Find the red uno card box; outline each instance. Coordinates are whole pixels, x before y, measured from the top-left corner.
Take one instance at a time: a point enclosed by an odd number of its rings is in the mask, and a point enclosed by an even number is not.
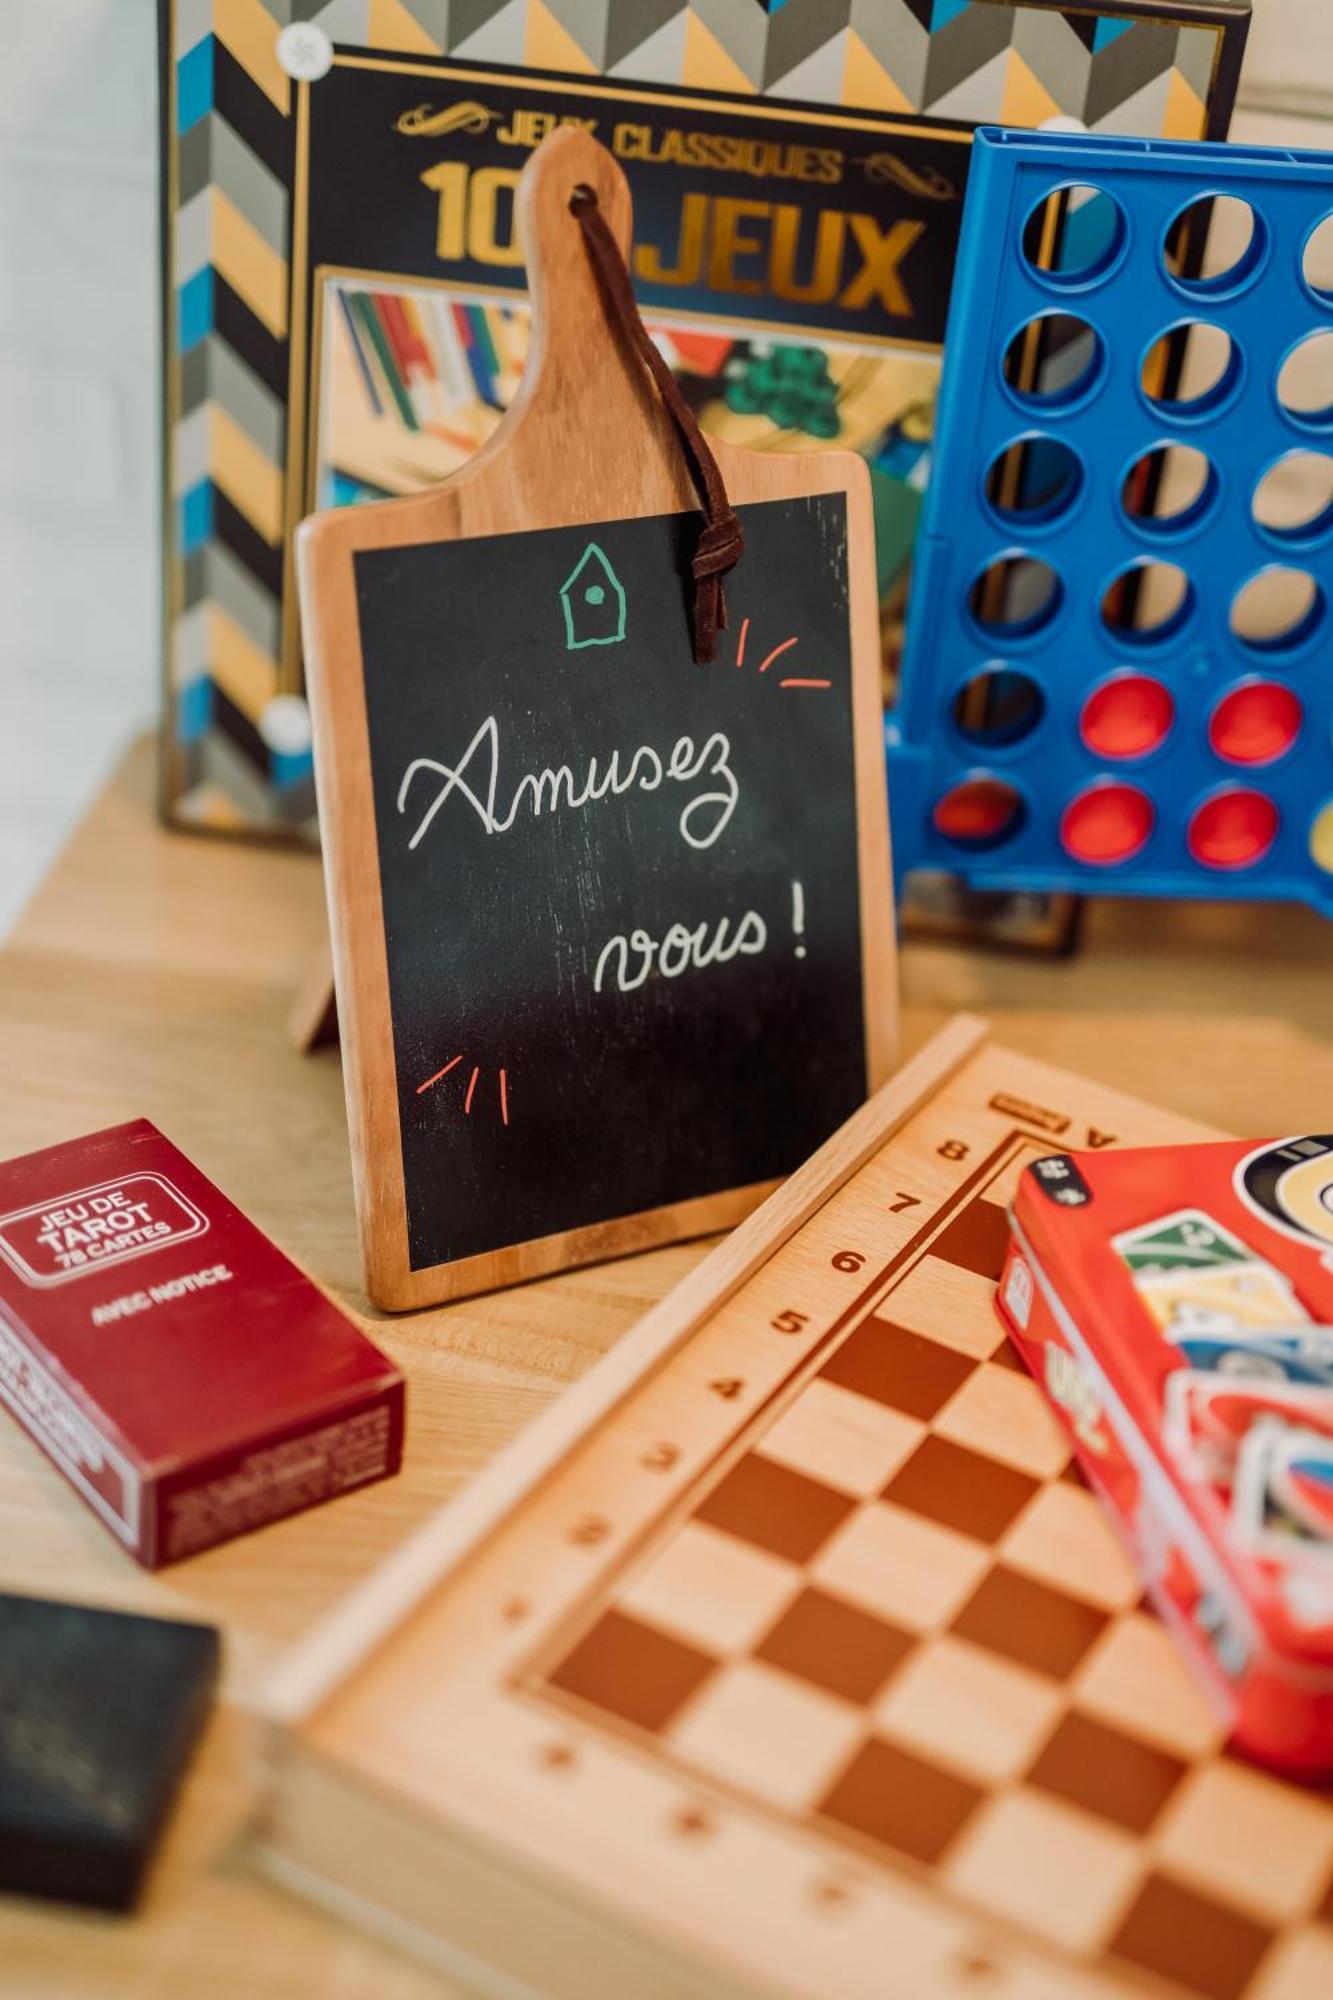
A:
[[[612,149],[629,178],[636,220],[634,286],[653,332],[705,428],[735,443],[785,451],[843,445],[870,463],[886,666],[897,658],[911,550],[928,462],[939,359],[974,126],[999,123],[1190,139],[1225,138],[1250,14],[1246,0],[681,0],[160,0],[167,618],[163,741],[165,810],[175,823],[312,838],[315,800],[290,553],[291,530],[309,509],[414,492],[449,475],[487,441],[518,389],[527,347],[526,277],[513,233],[513,190],[528,153],[557,121],[580,122]]]
[[[1333,1135],[1050,1157],[1024,1171],[1012,1213],[1012,1241],[996,1301],[1014,1339],[1072,1435],[1080,1461],[1134,1554],[1152,1597],[1227,1715],[1240,1747],[1265,1761],[1304,1774],[1333,1770]]]
[[[0,1165],[0,1396],[106,1526],[144,1564],[154,1568],[397,1471],[402,1450],[404,1387],[398,1370],[159,1130],[140,1119]]]

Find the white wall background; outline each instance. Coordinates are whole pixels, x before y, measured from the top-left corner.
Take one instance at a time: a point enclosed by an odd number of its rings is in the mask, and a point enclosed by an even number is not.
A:
[[[125,739],[151,721],[157,701],[157,362],[155,18],[153,0],[0,0],[0,933],[9,923]]]
[[[157,337],[155,24],[153,0],[0,0],[0,930],[3,934],[125,740],[155,716],[158,684]],[[1333,146],[1333,0],[1257,0],[1237,139]],[[1318,125],[1292,121],[1292,111],[1322,116]]]

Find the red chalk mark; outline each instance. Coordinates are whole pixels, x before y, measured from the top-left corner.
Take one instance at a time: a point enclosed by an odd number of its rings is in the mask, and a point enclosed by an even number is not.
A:
[[[416,1094],[420,1095],[440,1080],[465,1059],[461,1053],[454,1057],[441,1069],[417,1087]],[[507,1127],[509,1123],[507,1076],[506,1070],[502,1068],[498,1070],[499,1084],[499,1099],[502,1122]],[[474,1066],[471,1072],[463,1107],[465,1115],[470,1115],[474,1095],[480,1072],[479,1066]]]
[[[761,674],[765,673],[773,662],[782,654],[798,643],[798,636],[793,636],[780,644],[771,651],[763,661],[757,671]]]
[[[750,620],[747,616],[742,622],[739,635],[737,654],[735,663],[738,668],[743,666],[746,643],[750,624]]]
[[[831,687],[832,683],[827,679],[809,679],[785,678],[779,682],[779,688],[801,688],[824,689]]]
[[[416,1094],[421,1094],[435,1084],[463,1059],[461,1052],[453,1058],[444,1067],[422,1083],[417,1088]]]

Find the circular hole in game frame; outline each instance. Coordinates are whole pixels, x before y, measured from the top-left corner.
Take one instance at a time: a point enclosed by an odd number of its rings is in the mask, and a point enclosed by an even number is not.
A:
[[[1240,870],[1259,864],[1272,849],[1280,824],[1277,808],[1268,795],[1248,787],[1233,786],[1212,794],[1197,807],[1189,820],[1186,836],[1188,851],[1197,864],[1212,870]]]
[[[1275,387],[1279,406],[1289,420],[1303,428],[1320,431],[1333,428],[1333,331],[1320,330],[1307,334],[1288,351],[1279,367]]]
[[[1105,356],[1101,337],[1087,320],[1066,311],[1052,311],[1034,316],[1017,329],[1007,344],[1002,359],[1002,378],[1018,404],[1037,410],[1065,410],[1087,399],[1103,377]]]
[[[1333,877],[1333,798],[1329,798],[1317,811],[1311,823],[1308,840],[1308,847],[1311,859],[1321,871]]]
[[[1220,489],[1218,474],[1211,460],[1195,446],[1173,442],[1162,442],[1141,453],[1126,470],[1120,486],[1120,503],[1123,513],[1143,531],[1165,536],[1183,534],[1198,524],[1211,509]]]
[[[1149,755],[1165,741],[1175,721],[1175,701],[1165,684],[1152,677],[1127,670],[1112,677],[1090,692],[1079,715],[1079,733],[1084,746],[1096,757],[1117,762],[1137,760]]]
[[[1228,331],[1208,320],[1185,320],[1163,330],[1145,350],[1140,367],[1139,385],[1145,402],[1156,415],[1172,422],[1190,422],[1212,416],[1233,396],[1239,386],[1243,370],[1241,352]]]
[[[1059,840],[1072,859],[1091,866],[1106,867],[1124,864],[1140,854],[1150,838],[1156,818],[1155,809],[1148,795],[1138,788],[1118,780],[1099,780],[1078,793],[1066,806],[1060,818]]]
[[[1252,500],[1252,512],[1256,525],[1277,542],[1304,543],[1319,539],[1333,527],[1333,456],[1310,449],[1296,449],[1286,453],[1267,468],[1256,485]]]
[[[1326,606],[1323,590],[1308,569],[1270,564],[1249,578],[1233,596],[1229,617],[1230,631],[1237,642],[1249,651],[1264,654],[1291,653],[1304,645],[1313,637],[1323,622]]]
[[[1139,646],[1158,645],[1174,637],[1191,617],[1194,606],[1194,589],[1187,573],[1176,564],[1149,559],[1138,559],[1119,570],[1107,584],[1100,602],[1100,615],[1104,628],[1118,642]]]
[[[983,772],[973,772],[955,782],[936,800],[930,819],[935,832],[959,849],[979,854],[1004,844],[1019,832],[1027,816],[1026,802],[1017,787],[1005,779]]]
[[[1304,242],[1301,258],[1301,274],[1307,288],[1317,301],[1324,305],[1333,306],[1333,210],[1311,228]]]
[[[1124,213],[1116,199],[1104,189],[1084,183],[1074,183],[1055,188],[1040,198],[1029,212],[1022,232],[1021,247],[1026,264],[1042,282],[1060,287],[1092,284],[1109,274],[1124,252],[1128,234]]]
[[[1266,226],[1247,200],[1231,194],[1204,193],[1195,197],[1176,212],[1163,234],[1161,254],[1163,267],[1171,282],[1187,296],[1207,298],[1236,292],[1256,274],[1264,258],[1267,241]]]
[[[1269,765],[1287,753],[1299,739],[1304,719],[1302,704],[1289,687],[1270,680],[1252,680],[1228,689],[1215,706],[1208,721],[1208,739],[1214,754],[1225,762],[1251,768]]]
[[[1036,431],[1011,441],[992,458],[984,477],[984,495],[991,512],[1002,524],[1033,530],[1063,517],[1075,502],[1084,484],[1084,467],[1079,455],[1064,440]]]
[[[1011,747],[1031,735],[1040,723],[1045,710],[1045,698],[1039,684],[1027,673],[1005,666],[991,666],[973,675],[957,691],[949,708],[953,725],[963,739],[976,748],[992,751]]]
[[[972,618],[985,633],[1013,642],[1033,635],[1050,625],[1063,599],[1063,586],[1058,572],[1042,559],[1022,552],[1011,552],[996,558],[977,574],[968,593],[968,605]]]

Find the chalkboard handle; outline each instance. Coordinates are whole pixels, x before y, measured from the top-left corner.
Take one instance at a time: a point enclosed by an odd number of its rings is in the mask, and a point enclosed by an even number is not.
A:
[[[625,176],[609,151],[581,130],[561,127],[545,139],[525,166],[516,194],[516,223],[524,254],[532,305],[532,331],[523,380],[507,418],[462,474],[484,472],[493,453],[515,454],[538,486],[551,485],[554,465],[575,514],[591,519],[620,510],[606,500],[622,486],[621,465],[649,452],[684,510],[696,501],[671,422],[626,331],[609,314],[571,202],[576,187],[590,187],[617,251],[628,261],[632,228],[632,203]],[[620,365],[607,366],[609,352]]]

